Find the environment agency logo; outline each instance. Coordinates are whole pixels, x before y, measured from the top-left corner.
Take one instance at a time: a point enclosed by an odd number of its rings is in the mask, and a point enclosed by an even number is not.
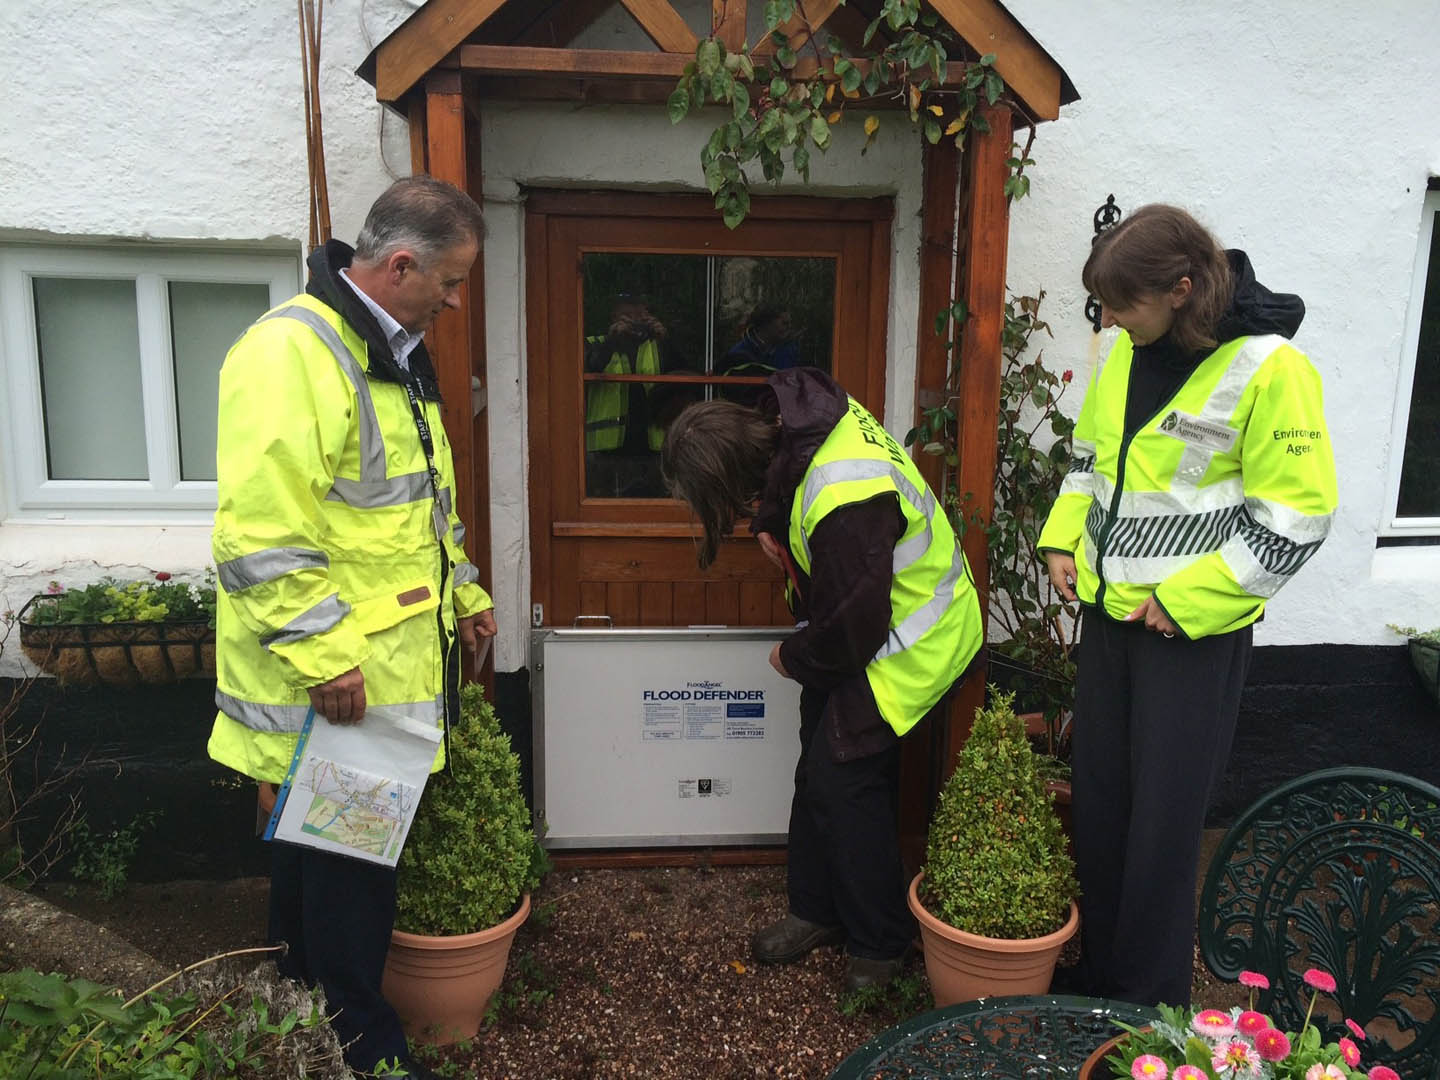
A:
[[[1179,426],[1179,419],[1176,411],[1172,410],[1161,423],[1160,430],[1166,432],[1172,431]]]

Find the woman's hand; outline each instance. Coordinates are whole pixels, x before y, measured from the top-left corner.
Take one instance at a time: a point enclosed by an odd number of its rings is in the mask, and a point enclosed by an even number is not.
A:
[[[1058,551],[1045,551],[1044,555],[1046,562],[1049,579],[1052,585],[1066,601],[1075,602],[1077,598],[1074,589],[1076,578],[1076,568],[1073,556]]]
[[[1168,638],[1174,638],[1178,632],[1178,627],[1166,614],[1153,594],[1126,617],[1127,622],[1142,620],[1148,630],[1161,633]]]
[[[773,535],[767,532],[758,532],[756,537],[766,557],[783,573],[786,569],[780,544]]]
[[[776,642],[772,649],[769,659],[772,668],[783,677],[787,678],[791,678],[790,674],[786,669],[781,658],[781,642]]]

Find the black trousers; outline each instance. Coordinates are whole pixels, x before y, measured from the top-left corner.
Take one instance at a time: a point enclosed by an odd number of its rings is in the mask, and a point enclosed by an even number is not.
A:
[[[382,1060],[408,1060],[408,1047],[397,1015],[381,994],[381,981],[395,914],[396,876],[393,868],[307,848],[278,843],[274,845],[269,910],[269,937],[272,943],[286,942],[290,948],[278,964],[281,974],[312,986],[318,982],[324,991],[333,1026],[345,1051],[346,1062],[355,1070],[369,1072]]]
[[[1074,837],[1082,916],[1082,974],[1094,994],[1142,1004],[1187,1005],[1190,1000],[1195,929],[1197,863],[1206,810],[1229,755],[1252,646],[1251,628],[1193,641],[1145,630],[1143,625],[1120,623],[1086,610],[1078,667],[1072,741]]]
[[[845,927],[849,954],[870,959],[891,959],[905,952],[917,931],[905,899],[906,886],[898,842],[897,821],[900,743],[873,755],[839,764],[832,760],[821,721],[827,694],[806,688],[801,697],[801,751],[795,774],[795,788],[789,824],[788,897],[791,914],[818,924]]]

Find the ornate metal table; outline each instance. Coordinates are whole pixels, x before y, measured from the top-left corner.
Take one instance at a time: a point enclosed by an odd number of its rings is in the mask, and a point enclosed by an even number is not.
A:
[[[1000,997],[961,1003],[925,1013],[876,1036],[851,1054],[832,1075],[830,1080],[939,1080],[974,1077],[1009,1077],[1036,1080],[1076,1076],[1082,1063],[1097,1046],[1120,1032],[1114,1020],[1138,1027],[1158,1018],[1154,1010],[1121,1002],[1084,997],[1047,995]]]

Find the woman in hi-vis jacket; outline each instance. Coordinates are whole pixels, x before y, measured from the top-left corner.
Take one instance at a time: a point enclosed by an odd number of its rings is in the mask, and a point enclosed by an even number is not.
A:
[[[1082,913],[1082,961],[1077,970],[1058,973],[1056,986],[1139,1003],[1183,1005],[1190,1001],[1197,864],[1207,802],[1226,765],[1251,652],[1252,623],[1325,539],[1338,498],[1319,375],[1290,340],[1305,314],[1302,300],[1261,287],[1243,251],[1226,251],[1183,209],[1152,204],[1098,237],[1081,276],[1102,305],[1102,325],[1123,331],[1094,373],[1076,426],[1072,467],[1038,540],[1058,592],[1083,604],[1073,732],[1073,816]]]

